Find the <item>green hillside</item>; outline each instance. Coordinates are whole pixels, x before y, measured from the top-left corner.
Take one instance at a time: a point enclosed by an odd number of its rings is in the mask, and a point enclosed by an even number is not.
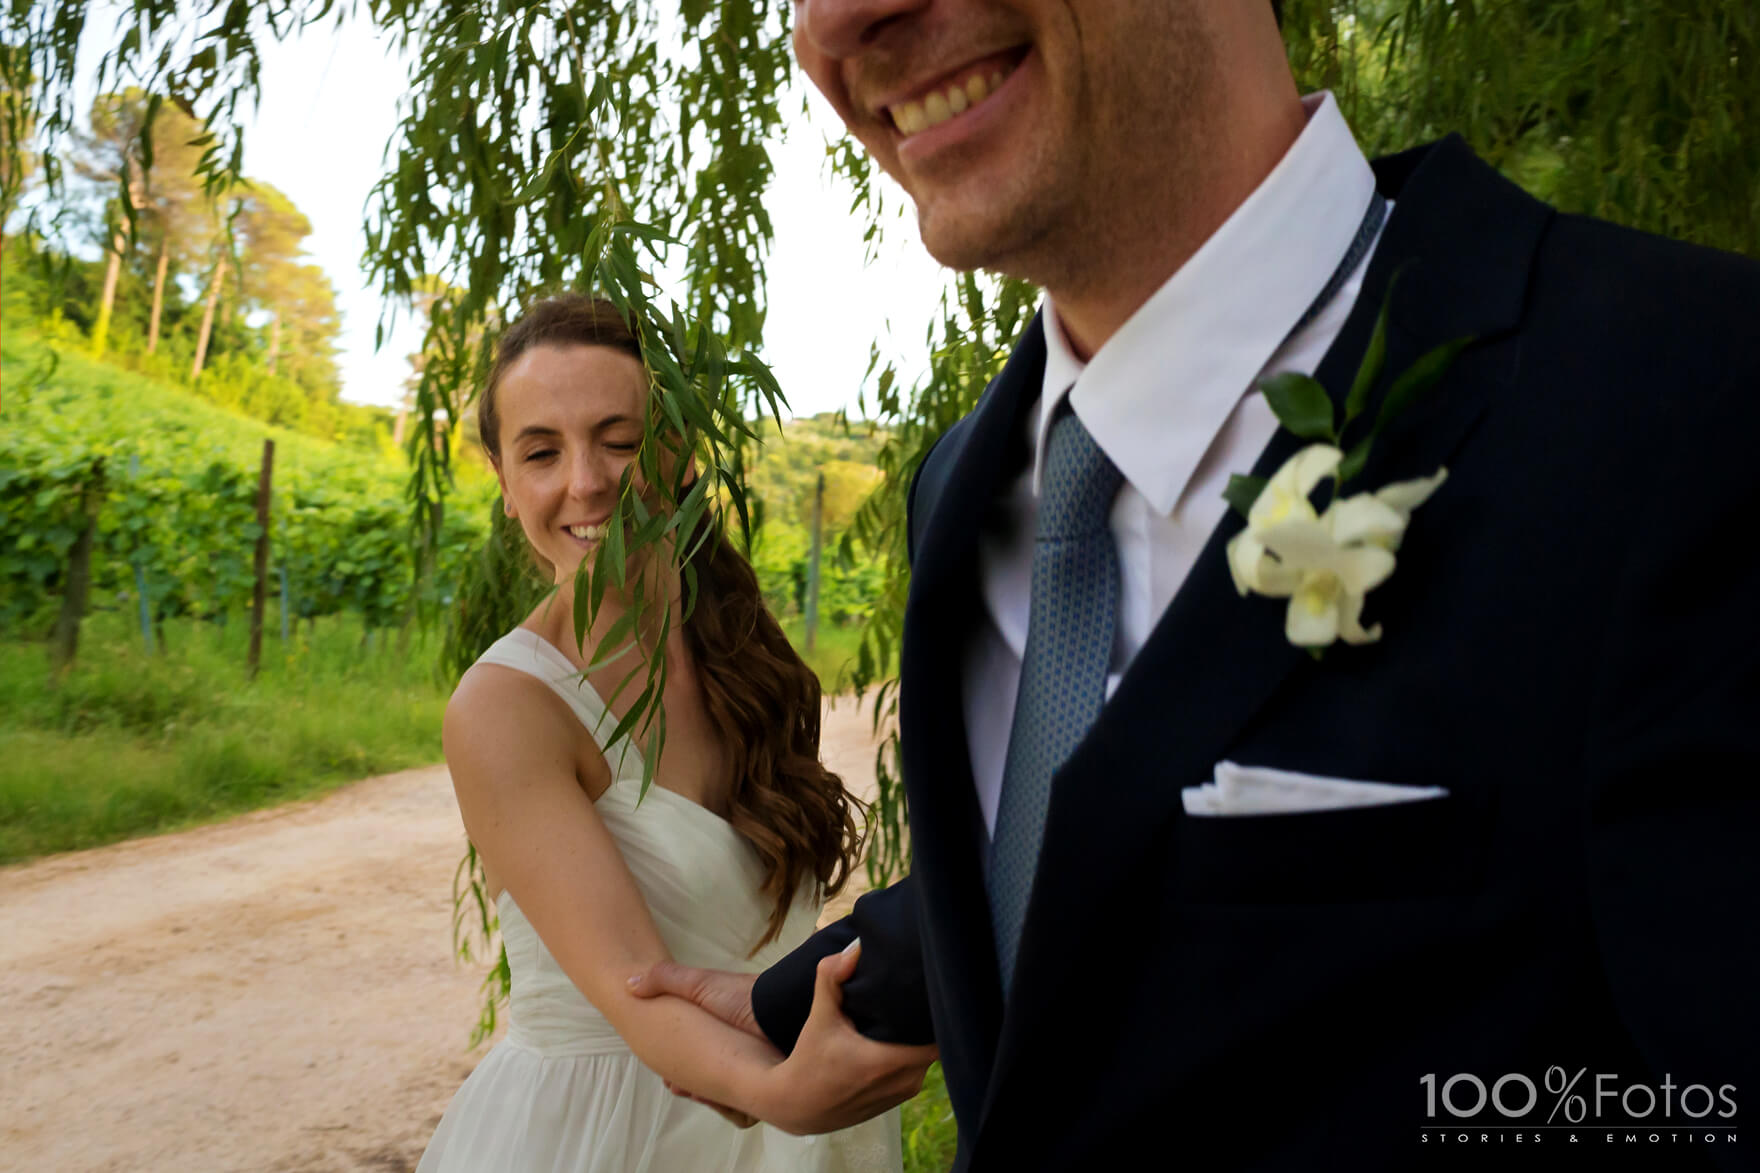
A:
[[[361,474],[390,483],[405,475],[403,456],[388,444],[376,450],[330,442],[227,410],[173,384],[87,358],[73,348],[47,344],[34,331],[8,330],[0,347],[0,420],[6,428],[0,443],[14,443],[21,435],[32,441],[121,451],[134,443],[143,452],[172,447],[187,459],[208,458],[255,465],[265,438],[276,440],[278,466],[301,475]]]
[[[441,571],[418,580],[412,570],[402,454],[328,442],[226,411],[174,386],[57,348],[24,331],[8,328],[0,352],[0,740],[0,862],[95,844],[247,810],[368,774],[439,759],[438,726],[446,691],[435,671],[435,639],[411,618],[420,603],[443,609],[449,576],[474,547],[485,509],[459,507],[446,528]],[[253,588],[257,484],[264,439],[274,440],[269,606],[260,672],[253,681],[246,667],[249,602]],[[92,516],[87,604],[71,665],[56,664],[55,630],[69,582],[70,555]],[[480,476],[470,490],[480,501],[489,488]]]

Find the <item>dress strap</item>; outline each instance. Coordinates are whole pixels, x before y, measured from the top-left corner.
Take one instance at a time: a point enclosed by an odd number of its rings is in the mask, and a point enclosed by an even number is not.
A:
[[[603,749],[602,732],[609,733],[603,727],[608,715],[607,707],[580,670],[558,649],[536,633],[522,627],[516,628],[490,646],[479,658],[478,663],[486,663],[513,669],[537,678],[565,701]]]

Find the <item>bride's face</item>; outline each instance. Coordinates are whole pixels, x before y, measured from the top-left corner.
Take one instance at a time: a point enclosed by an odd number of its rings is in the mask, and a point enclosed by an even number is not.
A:
[[[583,559],[597,550],[616,505],[621,476],[636,458],[643,436],[643,415],[647,402],[647,375],[639,359],[603,345],[571,344],[535,346],[507,368],[497,386],[501,458],[496,469],[509,515],[518,519],[535,552],[553,567],[557,584],[572,579]],[[631,481],[638,493],[645,487],[637,470]]]

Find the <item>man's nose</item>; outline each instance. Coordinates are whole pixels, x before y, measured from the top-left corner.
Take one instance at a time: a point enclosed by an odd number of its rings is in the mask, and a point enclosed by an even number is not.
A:
[[[852,57],[873,43],[888,25],[913,12],[929,7],[935,0],[803,0],[796,14],[801,32],[812,48],[830,58],[839,59]]]

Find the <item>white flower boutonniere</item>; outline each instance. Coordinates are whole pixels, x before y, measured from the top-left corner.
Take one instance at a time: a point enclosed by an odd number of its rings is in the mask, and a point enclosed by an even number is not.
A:
[[[1369,345],[1346,399],[1342,423],[1336,420],[1334,406],[1324,387],[1310,376],[1290,372],[1263,381],[1259,387],[1282,425],[1300,438],[1316,441],[1289,459],[1270,479],[1233,475],[1224,496],[1246,519],[1246,527],[1227,544],[1229,568],[1238,593],[1289,599],[1284,629],[1288,641],[1317,655],[1340,638],[1353,645],[1380,639],[1381,625],[1364,628],[1361,619],[1366,594],[1394,573],[1396,552],[1414,510],[1444,483],[1448,470],[1347,497],[1344,485],[1360,472],[1380,432],[1421,393],[1436,383],[1470,338],[1456,339],[1423,355],[1391,385],[1368,432],[1347,449],[1342,438],[1361,415],[1384,364],[1390,286]],[[1322,513],[1310,501],[1314,491],[1327,479],[1334,481],[1331,502]]]
[[[1365,595],[1393,573],[1396,549],[1412,513],[1446,478],[1446,468],[1432,476],[1333,501],[1323,513],[1317,513],[1309,498],[1322,479],[1334,475],[1345,454],[1336,447],[1316,443],[1295,455],[1275,474],[1249,510],[1247,528],[1233,538],[1227,548],[1230,569],[1238,592],[1290,598],[1284,632],[1291,643],[1305,647],[1325,647],[1340,639],[1355,645],[1380,639],[1380,625],[1366,629],[1360,624]]]

